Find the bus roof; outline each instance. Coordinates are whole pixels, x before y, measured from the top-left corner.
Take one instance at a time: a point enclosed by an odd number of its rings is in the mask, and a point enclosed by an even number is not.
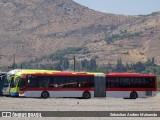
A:
[[[46,74],[44,73],[49,74],[50,74],[54,72],[59,72],[61,71],[51,70],[24,70],[17,72],[16,76],[17,74],[18,76],[22,74],[26,74],[37,73],[38,74],[39,72],[39,74],[43,73]]]
[[[0,76],[3,75],[7,74],[5,73],[7,72],[0,72]]]
[[[82,74],[82,72],[76,73],[78,72],[74,73],[72,72],[68,72],[64,71],[66,72],[61,71],[61,72],[45,73],[26,73],[26,75],[31,75],[44,76],[63,76],[61,75],[70,76],[94,76],[94,74],[88,74],[83,72]]]
[[[124,76],[128,77],[130,76],[133,77],[143,77],[147,76],[145,77],[149,76],[152,77],[150,76],[155,77],[157,75],[151,74],[147,74],[137,73],[133,73],[125,72],[123,73],[107,73],[106,76],[108,76],[112,77],[110,76],[115,77],[113,76],[118,77],[123,77],[121,76],[126,77]]]

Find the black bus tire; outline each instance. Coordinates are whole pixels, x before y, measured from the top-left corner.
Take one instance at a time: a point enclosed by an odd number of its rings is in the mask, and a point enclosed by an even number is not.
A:
[[[134,99],[138,98],[138,96],[137,92],[134,92],[134,91],[130,93],[130,99]]]
[[[49,97],[49,93],[47,91],[43,91],[41,94],[41,98],[48,98]]]
[[[86,91],[83,93],[83,98],[85,99],[89,99],[91,97],[90,92]]]

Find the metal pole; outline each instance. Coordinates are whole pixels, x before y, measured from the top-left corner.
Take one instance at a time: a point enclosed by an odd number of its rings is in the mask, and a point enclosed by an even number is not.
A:
[[[76,68],[76,59],[74,55],[73,59],[74,61],[74,72]]]
[[[13,69],[15,69],[15,53],[13,56]]]
[[[38,62],[36,60],[36,66],[38,70]]]
[[[21,70],[23,67],[21,62],[21,64]]]

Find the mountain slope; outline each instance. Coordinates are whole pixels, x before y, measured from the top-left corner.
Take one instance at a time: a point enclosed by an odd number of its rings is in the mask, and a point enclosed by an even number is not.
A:
[[[58,50],[64,49],[70,47],[79,47],[83,49],[76,55],[79,60],[86,58],[90,59],[98,55],[97,60],[99,65],[107,64],[111,60],[113,64],[116,60],[121,58],[124,62],[131,63],[129,62],[145,61],[149,58],[155,57],[157,64],[160,64],[159,58],[160,54],[158,45],[160,40],[159,29],[160,31],[160,14],[158,13],[153,14],[146,16],[130,16],[116,15],[97,12],[90,9],[82,6],[76,3],[71,0],[0,0],[0,57],[0,65],[10,65],[13,61],[13,56],[15,53],[16,59],[16,63],[19,63],[23,61],[26,61],[46,55],[50,55]],[[112,35],[119,35],[124,36],[115,38],[112,42],[108,44],[105,40],[109,37],[112,37]],[[127,34],[131,35],[128,37],[123,37]],[[137,34],[138,32],[138,36],[132,36]]]

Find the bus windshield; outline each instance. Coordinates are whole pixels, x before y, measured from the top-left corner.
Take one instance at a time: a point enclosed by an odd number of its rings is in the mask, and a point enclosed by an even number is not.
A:
[[[8,78],[10,79],[10,87],[13,88],[15,87],[14,78],[15,77]]]

